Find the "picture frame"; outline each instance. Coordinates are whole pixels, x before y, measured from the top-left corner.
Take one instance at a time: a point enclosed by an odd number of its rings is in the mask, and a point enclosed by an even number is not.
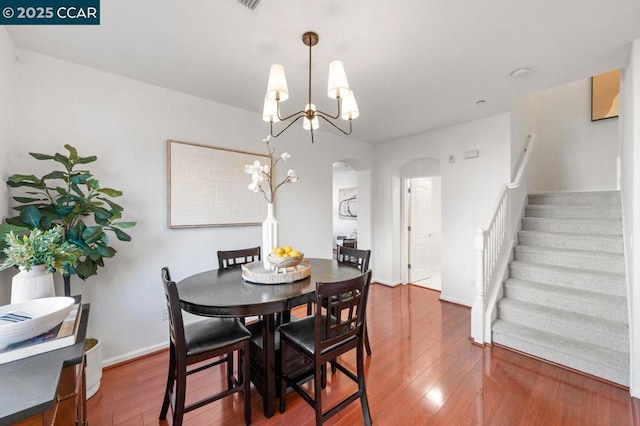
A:
[[[340,219],[357,220],[357,187],[353,187],[349,188],[338,189],[338,216]]]
[[[611,118],[618,117],[619,105],[620,81],[621,72],[619,69],[591,77],[591,121],[597,121]]]
[[[257,160],[264,164],[269,162],[269,156],[261,154],[174,140],[167,140],[167,197],[168,225],[170,229],[182,228],[260,225],[266,216],[265,200],[261,193],[255,193],[247,188],[252,179],[244,171],[244,167]]]

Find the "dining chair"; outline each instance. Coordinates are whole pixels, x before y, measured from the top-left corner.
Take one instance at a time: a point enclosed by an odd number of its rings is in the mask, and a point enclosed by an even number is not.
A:
[[[258,247],[236,250],[232,250],[224,251],[218,250],[217,253],[219,269],[224,269],[261,260],[261,249],[258,245]]]
[[[182,425],[184,414],[235,393],[242,393],[244,402],[244,418],[247,425],[251,423],[251,398],[249,374],[249,346],[251,334],[236,318],[210,318],[184,325],[176,283],[171,280],[169,269],[165,267],[161,271],[169,316],[170,340],[170,355],[166,389],[159,419],[165,419],[170,405],[172,409],[174,426]],[[186,397],[187,376],[224,363],[227,363],[227,389],[185,406]],[[233,377],[233,354],[238,351],[238,378]],[[215,361],[189,369],[194,364],[209,360],[217,357]]]
[[[371,270],[360,276],[345,281],[316,283],[315,306],[315,315],[290,322],[279,326],[281,352],[280,413],[286,410],[286,387],[290,387],[315,409],[316,425],[319,425],[356,400],[360,399],[365,424],[370,426],[372,422],[367,399],[364,372],[363,335],[369,286],[371,279]],[[331,360],[336,367],[350,379],[357,383],[358,389],[328,410],[323,409],[322,401],[323,389],[323,368]],[[300,384],[308,379],[309,371],[300,371],[299,365],[288,365],[288,350],[294,350],[311,363],[313,371],[313,394],[304,390]],[[355,374],[337,361],[338,357],[354,349],[356,350],[356,370]],[[328,306],[327,310],[323,310],[322,306]]]
[[[369,269],[369,265],[371,254],[371,250],[362,250],[339,245],[337,247],[336,259],[339,263],[348,264],[358,268],[363,273]],[[371,346],[370,345],[366,323],[365,320],[364,331],[364,342],[366,351],[368,356],[372,354]],[[312,311],[312,302],[307,304],[307,315],[311,315]],[[334,367],[331,372],[335,372]]]
[[[357,240],[353,238],[346,238],[342,240],[342,246],[355,249],[357,248]]]

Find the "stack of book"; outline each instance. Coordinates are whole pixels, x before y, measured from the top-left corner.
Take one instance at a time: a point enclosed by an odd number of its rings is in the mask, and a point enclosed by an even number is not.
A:
[[[68,315],[62,322],[52,329],[40,335],[27,340],[11,344],[0,350],[0,364],[2,364],[24,358],[40,354],[75,344],[82,313],[82,306],[80,302],[80,298],[76,296],[76,303]]]

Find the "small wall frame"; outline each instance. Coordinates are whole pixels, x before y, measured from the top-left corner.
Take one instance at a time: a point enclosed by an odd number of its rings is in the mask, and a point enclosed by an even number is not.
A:
[[[591,77],[591,121],[597,121],[610,118],[618,117],[619,111],[620,75],[619,69]]]
[[[265,155],[173,140],[167,140],[168,228],[175,228],[254,225],[261,224],[266,216],[266,201],[261,193],[255,193],[247,189],[252,180],[244,171],[244,166],[252,163],[257,160],[264,164],[269,162],[269,157]]]

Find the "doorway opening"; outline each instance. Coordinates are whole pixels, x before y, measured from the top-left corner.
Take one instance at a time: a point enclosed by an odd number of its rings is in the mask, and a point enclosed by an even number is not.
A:
[[[406,180],[408,204],[407,219],[408,261],[408,282],[417,285],[440,291],[441,285],[441,177],[426,177],[409,179]]]
[[[335,256],[337,245],[343,245],[356,248],[358,245],[358,172],[348,164],[343,162],[333,162],[333,251]]]
[[[402,216],[401,249],[401,279],[404,284],[410,283],[431,289],[441,291],[442,239],[442,192],[440,165],[440,160],[432,158],[419,158],[411,161],[401,168],[402,196],[402,204],[403,212]]]

